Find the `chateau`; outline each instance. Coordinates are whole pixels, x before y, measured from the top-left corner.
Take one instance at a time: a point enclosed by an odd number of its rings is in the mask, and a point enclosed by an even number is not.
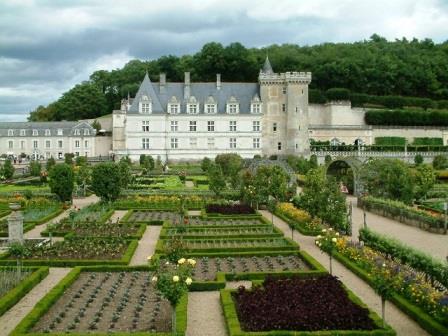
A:
[[[311,73],[293,72],[275,74],[267,58],[259,77],[259,83],[223,83],[219,74],[214,83],[192,83],[186,71],[184,83],[171,83],[166,81],[165,75],[161,73],[159,83],[151,83],[147,74],[134,98],[123,100],[121,109],[113,112],[113,151],[119,157],[127,155],[134,161],[142,154],[148,154],[166,160],[195,160],[206,156],[212,158],[221,153],[230,152],[237,153],[246,158],[251,158],[255,155],[285,155],[290,154],[305,155],[309,153],[308,129],[308,85],[311,81]]]
[[[368,145],[374,144],[377,137],[402,136],[411,143],[415,137],[429,137],[442,138],[443,144],[448,145],[448,127],[403,127],[366,125],[364,118],[365,108],[352,108],[349,101],[340,101],[323,104],[308,104],[308,87],[311,81],[311,72],[295,72],[275,73],[267,57],[259,73],[258,83],[227,83],[221,81],[221,75],[217,73],[215,82],[191,83],[189,71],[185,73],[184,81],[180,83],[168,82],[164,73],[160,75],[159,83],[153,83],[146,74],[135,97],[122,100],[120,110],[113,111],[112,115],[99,118],[101,126],[108,136],[98,136],[90,125],[93,120],[75,122],[5,123],[0,124],[0,154],[16,157],[25,155],[31,158],[63,158],[65,153],[89,156],[106,156],[113,155],[117,158],[128,156],[133,160],[138,160],[141,154],[147,154],[164,161],[199,160],[205,157],[213,158],[220,153],[237,153],[245,158],[252,158],[256,155],[264,156],[309,155],[311,141],[328,141],[333,145],[343,144]]]

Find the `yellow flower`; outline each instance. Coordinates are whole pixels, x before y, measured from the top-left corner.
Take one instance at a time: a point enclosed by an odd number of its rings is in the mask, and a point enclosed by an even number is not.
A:
[[[186,259],[184,258],[182,258],[178,260],[178,264],[181,265],[185,263]]]
[[[179,280],[179,276],[175,275],[174,277],[173,275],[173,282],[178,282]]]
[[[185,282],[187,285],[191,285],[192,281],[192,279],[188,277],[185,281]]]
[[[335,238],[332,238],[332,242],[336,243],[337,242],[337,238],[333,237]]]
[[[190,265],[195,266],[196,262],[194,259],[188,259],[187,261]]]
[[[149,261],[152,259],[152,255],[149,255],[147,258],[148,262]]]

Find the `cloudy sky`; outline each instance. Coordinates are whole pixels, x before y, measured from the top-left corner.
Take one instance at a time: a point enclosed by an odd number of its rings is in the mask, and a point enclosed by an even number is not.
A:
[[[437,42],[448,40],[448,0],[278,0],[181,0],[66,0],[1,0],[0,5],[0,121],[25,120],[29,112],[41,104],[45,105],[53,101],[75,84],[87,79],[92,72],[99,69],[112,69],[120,67],[132,58],[151,59],[166,54],[179,55],[196,52],[205,42],[218,41],[224,44],[238,41],[249,47],[255,47],[278,43],[318,44],[324,42],[350,42],[369,38],[374,32],[389,39],[405,37],[430,38]]]

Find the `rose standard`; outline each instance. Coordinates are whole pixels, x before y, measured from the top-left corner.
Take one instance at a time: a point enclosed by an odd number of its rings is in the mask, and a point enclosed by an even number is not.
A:
[[[330,273],[332,276],[332,255],[339,237],[339,233],[338,232],[334,232],[332,228],[327,229],[323,229],[322,232],[323,236],[319,235],[318,235],[316,240],[316,244],[322,251],[326,252],[329,256],[329,263]]]
[[[196,262],[194,259],[190,259],[180,258],[176,264],[168,262],[163,263],[159,263],[157,270],[154,273],[152,277],[152,281],[162,296],[170,302],[172,310],[172,334],[177,335],[176,326],[176,308],[183,296],[187,294],[188,288],[192,282],[191,274]],[[148,261],[152,259],[148,257]]]

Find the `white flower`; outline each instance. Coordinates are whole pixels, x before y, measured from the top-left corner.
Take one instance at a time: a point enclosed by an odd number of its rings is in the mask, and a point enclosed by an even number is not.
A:
[[[326,229],[322,229],[322,231],[324,234],[327,230]]]
[[[196,262],[194,259],[188,259],[187,261],[190,265],[195,266]]]
[[[192,279],[188,277],[185,281],[185,282],[187,285],[191,285],[192,281]]]
[[[148,262],[149,261],[152,259],[152,255],[149,255],[147,258]]]
[[[319,245],[319,241],[316,240],[315,243],[317,245]]]
[[[165,265],[169,265],[170,264],[168,260],[165,264]]]
[[[333,237],[335,238],[332,238],[332,242],[336,243],[337,242],[337,238]]]
[[[384,263],[383,262],[382,267],[386,267],[386,264]]]
[[[337,232],[334,234],[337,236],[339,236],[339,233]]]
[[[184,258],[182,258],[178,260],[178,264],[181,265],[185,263],[186,259]]]
[[[330,228],[329,227],[328,231],[332,231],[334,229]]]
[[[318,234],[317,239],[321,239],[322,237],[323,236],[319,235]]]
[[[157,276],[153,276],[151,280],[153,281],[151,282],[157,282],[158,279]]]
[[[173,282],[178,282],[179,280],[179,276],[175,275],[174,277],[173,275]]]

